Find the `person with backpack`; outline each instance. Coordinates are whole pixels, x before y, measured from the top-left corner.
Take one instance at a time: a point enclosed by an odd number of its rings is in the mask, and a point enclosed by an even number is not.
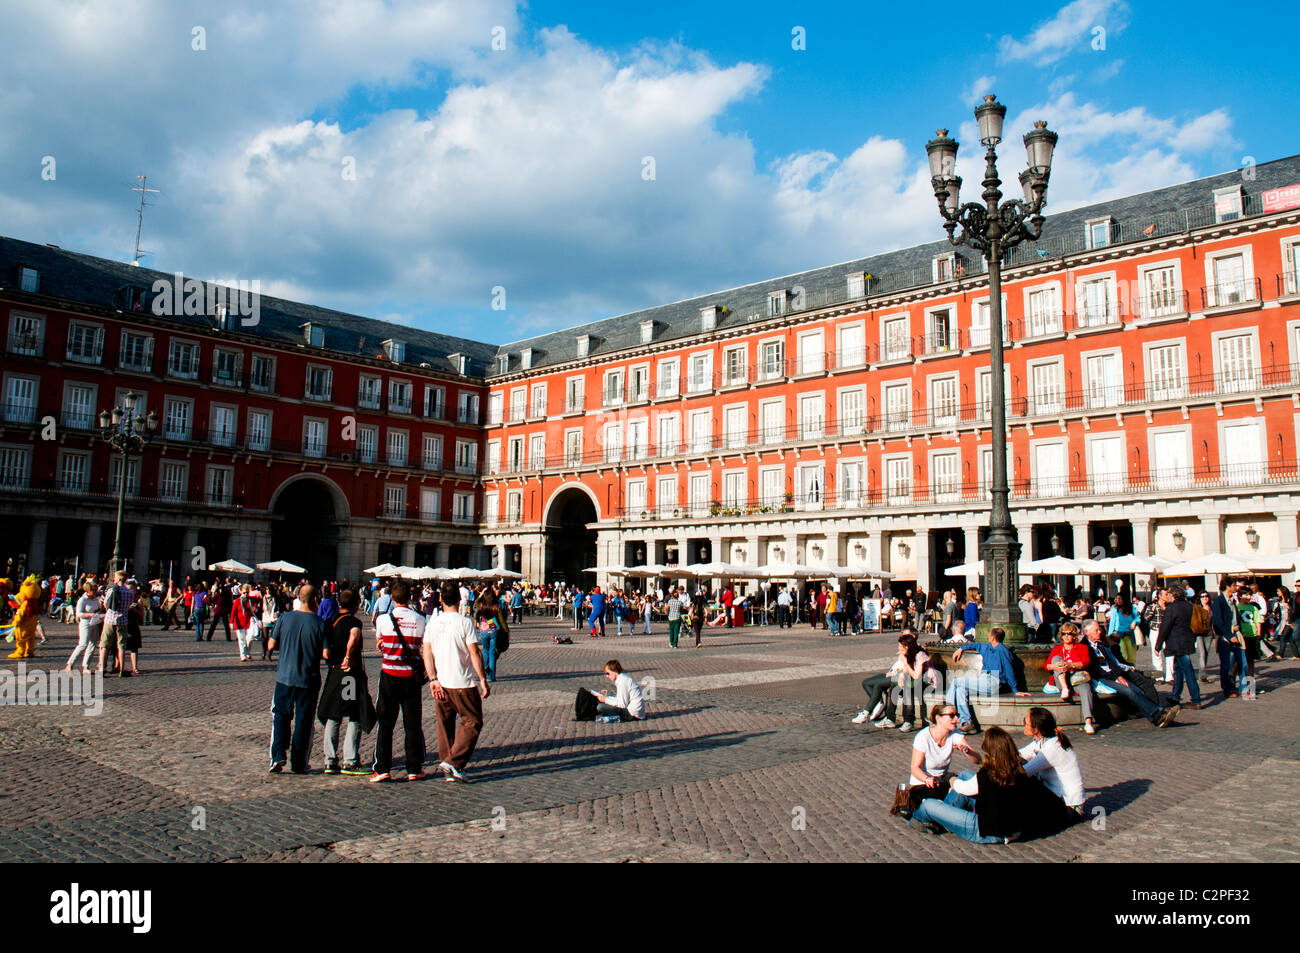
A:
[[[372,773],[369,780],[372,784],[391,781],[392,741],[399,710],[403,721],[407,781],[417,781],[426,777],[423,767],[426,750],[422,722],[422,687],[428,675],[428,668],[422,661],[426,619],[409,606],[409,586],[404,580],[396,579],[389,588],[393,608],[376,618],[376,645],[382,660],[376,713],[378,724]],[[452,582],[446,586],[454,591],[453,601],[459,604],[459,591]]]
[[[359,600],[356,592],[345,588],[338,596],[340,612],[329,625],[328,641],[329,647],[328,672],[321,694],[316,720],[323,726],[323,740],[326,763],[324,773],[360,776],[370,773],[360,762],[360,736],[375,727],[376,715],[368,690],[367,678],[362,655],[363,651],[361,622],[356,616]],[[338,749],[339,731],[346,724],[341,764]]]

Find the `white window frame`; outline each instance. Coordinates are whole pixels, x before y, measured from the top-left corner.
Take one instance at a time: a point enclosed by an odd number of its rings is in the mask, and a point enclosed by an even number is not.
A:
[[[954,302],[924,308],[924,352],[928,355],[953,352],[959,350],[958,318],[958,309]],[[947,332],[940,341],[940,335],[935,326],[935,319],[941,313],[947,313]]]
[[[883,455],[881,459],[881,498],[888,504],[908,504],[912,503],[914,475],[912,453],[895,453]],[[905,479],[900,482],[891,480],[891,470],[895,469],[901,463]]]
[[[1115,271],[1107,271],[1078,276],[1075,285],[1075,330],[1083,329],[1112,327],[1122,320],[1118,294],[1118,279]],[[1086,288],[1097,284],[1104,284],[1106,291],[1103,311],[1099,313],[1096,305],[1089,305]]]
[[[1038,498],[1056,498],[1066,495],[1069,489],[1069,440],[1059,436],[1030,440],[1027,458],[1031,474],[1031,494]],[[1041,448],[1058,447],[1061,455],[1062,471],[1061,476],[1048,479],[1038,473],[1038,453]]]
[[[543,419],[547,417],[547,382],[536,382],[531,385],[529,397],[529,414],[532,419]]]
[[[86,451],[77,451],[66,449],[59,449],[57,459],[57,485],[59,492],[83,494],[89,491],[91,473],[91,454]],[[69,464],[74,461],[80,466],[74,468],[80,471],[76,483],[69,483],[67,478],[69,473]]]
[[[692,352],[688,357],[687,362],[688,378],[686,382],[686,393],[691,394],[711,393],[714,389],[713,356],[713,351]],[[697,373],[696,367],[697,361],[702,362],[703,369]]]
[[[204,500],[207,505],[226,506],[230,505],[233,497],[234,468],[230,466],[210,465],[206,467],[204,489]],[[224,477],[225,494],[214,494],[214,478],[220,474]]]
[[[105,330],[103,325],[91,322],[79,320],[72,320],[69,324],[66,359],[77,363],[98,365],[102,363]],[[90,331],[90,355],[84,354],[85,348],[74,352],[73,347],[74,334],[75,330]]]
[[[786,342],[784,336],[776,336],[760,339],[757,344],[758,363],[756,367],[756,376],[758,380],[765,381],[784,380],[786,376]],[[777,350],[775,359],[769,360],[768,350],[774,346]]]
[[[201,361],[201,350],[200,343],[196,340],[175,337],[171,337],[168,342],[168,352],[166,370],[166,376],[174,379],[185,380],[197,380]],[[175,361],[178,351],[183,348],[188,348],[193,355],[193,365],[191,371],[178,370]]]
[[[272,411],[268,409],[251,407],[247,409],[245,428],[245,447],[250,450],[264,452],[270,449],[272,437]],[[254,415],[260,415],[265,418],[264,439],[261,445],[256,445],[254,441],[255,430],[253,426]]]
[[[1062,288],[1060,280],[1045,282],[1023,288],[1023,298],[1025,337],[1030,338],[1050,337],[1065,332]],[[1055,298],[1055,308],[1045,315],[1034,316],[1034,303],[1036,296],[1054,292]]]
[[[867,398],[865,385],[855,385],[838,388],[836,392],[836,409],[837,433],[841,436],[856,436],[866,432],[867,424]],[[856,396],[860,406],[855,414],[851,408],[846,409],[846,397]]]
[[[882,316],[880,320],[880,363],[886,363],[896,361],[911,360],[913,356],[911,334],[911,317],[909,311]],[[903,333],[891,335],[891,328],[901,326]]]
[[[316,363],[309,363],[306,368],[304,387],[304,395],[305,399],[317,402],[328,402],[332,400],[333,380],[333,368],[328,365]],[[324,371],[325,394],[311,391],[313,371]]]
[[[827,432],[826,395],[825,391],[800,393],[796,395],[796,405],[798,413],[798,427],[799,439],[804,441],[825,439]],[[805,416],[805,407],[813,407],[818,412],[810,418]]]
[[[826,369],[826,358],[825,335],[821,328],[799,332],[796,338],[797,363],[795,371],[797,375],[823,373]],[[810,350],[809,343],[816,341],[816,349]]]
[[[723,351],[723,386],[730,386],[748,383],[747,370],[748,344],[743,344],[726,346]]]
[[[410,452],[410,437],[409,430],[389,427],[387,432],[385,445],[386,459],[389,466],[404,467],[409,466]],[[395,447],[395,441],[400,445]]]
[[[1080,378],[1085,406],[1091,409],[1108,409],[1122,406],[1126,400],[1126,386],[1122,348],[1115,346],[1080,352]],[[1092,358],[1114,357],[1118,380],[1113,384],[1100,389],[1094,388],[1089,372],[1089,363]]]
[[[441,435],[425,433],[422,437],[421,455],[422,469],[440,472],[443,468],[443,444]]]
[[[565,389],[565,413],[573,413],[582,412],[585,408],[585,378],[580,376],[566,378]]]
[[[1112,217],[1108,215],[1085,221],[1085,246],[1087,250],[1093,250],[1108,247],[1114,243],[1114,223]],[[1097,229],[1104,228],[1104,236],[1098,234]]]
[[[1149,400],[1158,401],[1183,399],[1187,395],[1188,379],[1188,368],[1185,338],[1152,341],[1143,343],[1143,365],[1145,370],[1146,388],[1146,396]],[[1174,348],[1178,356],[1178,384],[1173,387],[1164,386],[1157,389],[1153,362],[1154,352],[1165,348]]]
[[[1026,362],[1025,378],[1026,382],[1027,412],[1028,416],[1060,414],[1065,411],[1066,379],[1063,355],[1054,357],[1042,358]],[[1057,385],[1055,398],[1049,400],[1041,399],[1036,387],[1035,370],[1052,366],[1056,367]],[[1008,394],[1003,396],[1009,404],[1011,399]]]
[[[1190,481],[1190,471],[1195,469],[1190,425],[1149,427],[1146,432],[1147,440],[1147,465],[1146,469],[1153,485],[1160,489],[1173,489],[1187,486]],[[1161,473],[1154,452],[1157,436],[1176,433],[1182,434],[1188,473],[1171,475],[1156,476]]]
[[[274,389],[275,380],[276,358],[272,355],[252,353],[249,359],[249,389],[256,392],[269,393]],[[268,368],[265,384],[260,384],[255,381],[254,366],[260,361]]]
[[[1239,393],[1255,391],[1259,389],[1262,379],[1261,353],[1258,325],[1211,332],[1211,339],[1215,384],[1215,390],[1224,393]],[[1249,378],[1234,375],[1232,379],[1228,379],[1228,370],[1222,366],[1221,355],[1221,345],[1224,340],[1239,337],[1249,339],[1251,348],[1252,369]]]
[[[192,439],[195,413],[195,401],[191,398],[185,398],[168,395],[164,398],[162,426],[164,439],[169,440],[188,441]],[[168,406],[173,403],[187,407],[185,418],[186,422],[183,434],[178,434],[169,427],[170,412]]]
[[[411,380],[400,378],[390,378],[388,384],[388,412],[392,413],[411,414],[413,407],[413,385]],[[397,391],[405,387],[405,398],[401,399]]]
[[[359,424],[356,428],[356,461],[362,463],[373,464],[379,461],[379,426],[371,424]]]
[[[894,432],[910,429],[912,422],[912,391],[910,378],[902,378],[882,382],[880,401],[882,427],[886,430]],[[905,408],[891,410],[889,397],[891,392],[900,390],[906,395]]]
[[[68,380],[64,382],[63,395],[60,417],[64,428],[86,431],[96,429],[98,425],[97,411],[98,395],[98,385],[94,383]],[[79,417],[71,405],[70,396],[74,389],[89,392],[89,397],[84,410]]]
[[[1151,320],[1186,315],[1184,284],[1181,271],[1181,262],[1178,258],[1147,263],[1139,265],[1137,279],[1138,301],[1137,312],[1142,320]],[[1152,294],[1148,282],[1149,275],[1172,269],[1175,287],[1166,292],[1161,292],[1158,296]],[[1168,300],[1155,301],[1157,297]]]
[[[759,433],[759,442],[763,444],[779,444],[786,441],[786,420],[785,397],[761,399],[758,408],[757,426]],[[766,408],[777,407],[776,415],[779,422],[775,428],[769,428],[766,423]]]
[[[164,458],[159,461],[159,472],[157,496],[160,501],[173,502],[187,502],[189,494],[189,463],[185,461],[180,461]],[[170,470],[180,475],[179,484],[175,493],[167,492],[175,483],[169,483],[167,474]]]
[[[681,358],[675,358],[660,360],[656,366],[655,393],[657,397],[675,397],[681,394]],[[669,380],[665,380],[665,371],[670,371]]]
[[[237,405],[222,403],[211,403],[209,409],[208,442],[216,446],[231,448],[237,446],[239,408]],[[228,419],[232,422],[233,428],[228,434],[224,433],[218,434],[215,429],[219,410],[227,413]]]
[[[927,469],[930,479],[932,502],[954,502],[960,500],[962,493],[962,456],[960,446],[941,449],[934,449],[928,452]],[[953,473],[950,481],[941,483],[938,474],[938,464],[940,460],[949,458],[954,461]]]
[[[328,452],[329,440],[329,418],[317,417],[304,417],[302,431],[302,447],[304,456],[315,458],[324,458]],[[308,440],[313,424],[320,424],[323,439],[319,446]]]
[[[926,395],[929,420],[932,426],[943,428],[956,426],[960,419],[961,407],[960,378],[957,372],[927,375],[926,384]],[[951,384],[953,399],[947,412],[942,412],[936,400],[936,387],[942,384]]]
[[[1227,307],[1250,304],[1258,301],[1253,262],[1253,246],[1248,244],[1227,248],[1217,249],[1204,255],[1206,302],[1207,308]],[[1243,284],[1242,297],[1235,301],[1223,299],[1228,296],[1223,289],[1219,287],[1215,280],[1215,262],[1239,256],[1243,259]]]
[[[1258,486],[1264,484],[1268,469],[1268,429],[1266,419],[1261,416],[1227,419],[1219,419],[1217,423],[1218,455],[1221,479],[1230,485],[1239,486]],[[1258,456],[1256,461],[1244,461],[1227,458],[1228,449],[1226,439],[1227,429],[1253,424],[1258,440]]]

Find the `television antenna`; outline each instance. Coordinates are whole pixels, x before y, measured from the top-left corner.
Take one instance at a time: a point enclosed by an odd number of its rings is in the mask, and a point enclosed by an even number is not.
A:
[[[141,192],[138,214],[137,232],[135,242],[135,247],[132,265],[138,268],[142,254],[140,246],[144,207],[148,204],[146,200],[146,193],[155,193],[160,194],[160,190],[147,188],[147,176],[142,174],[137,176],[140,186],[130,187],[132,191]],[[148,251],[143,254],[150,254]]]

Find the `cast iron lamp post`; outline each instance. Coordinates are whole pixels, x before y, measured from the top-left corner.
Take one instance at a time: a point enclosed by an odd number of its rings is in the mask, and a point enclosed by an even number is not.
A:
[[[1001,290],[1001,263],[1009,250],[1024,240],[1035,241],[1041,236],[1045,198],[1050,173],[1052,153],[1058,137],[1040,120],[1024,138],[1029,164],[1019,177],[1024,197],[1002,200],[995,148],[1001,140],[1006,107],[989,94],[975,110],[981,144],[987,148],[983,201],[960,204],[959,193],[962,179],[954,174],[958,145],[942,128],[926,146],[934,191],[950,242],[954,245],[968,245],[983,255],[988,263],[992,438],[992,506],[989,534],[982,552],[985,564],[985,613],[977,629],[981,640],[986,640],[989,626],[1004,628],[1008,642],[1024,642],[1025,633],[1016,601],[1020,544],[1009,511]]]
[[[101,438],[121,454],[116,525],[111,571],[125,567],[121,564],[120,549],[123,513],[129,456],[134,453],[139,453],[157,427],[158,420],[155,412],[150,411],[146,417],[139,415],[137,407],[137,395],[130,391],[124,397],[122,407],[115,406],[112,411],[102,411],[99,416]]]

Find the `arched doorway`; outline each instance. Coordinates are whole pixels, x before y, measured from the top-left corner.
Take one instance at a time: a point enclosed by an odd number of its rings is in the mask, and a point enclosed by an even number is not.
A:
[[[587,524],[596,522],[599,518],[594,501],[586,490],[575,486],[561,490],[551,501],[546,515],[547,583],[561,582],[585,587],[594,583],[595,576],[582,570],[596,565],[596,530],[587,528]]]
[[[319,479],[307,477],[294,480],[281,486],[273,504],[272,559],[292,562],[307,568],[309,577],[314,582],[338,578],[338,548],[346,523],[346,510],[340,511],[330,485]]]

